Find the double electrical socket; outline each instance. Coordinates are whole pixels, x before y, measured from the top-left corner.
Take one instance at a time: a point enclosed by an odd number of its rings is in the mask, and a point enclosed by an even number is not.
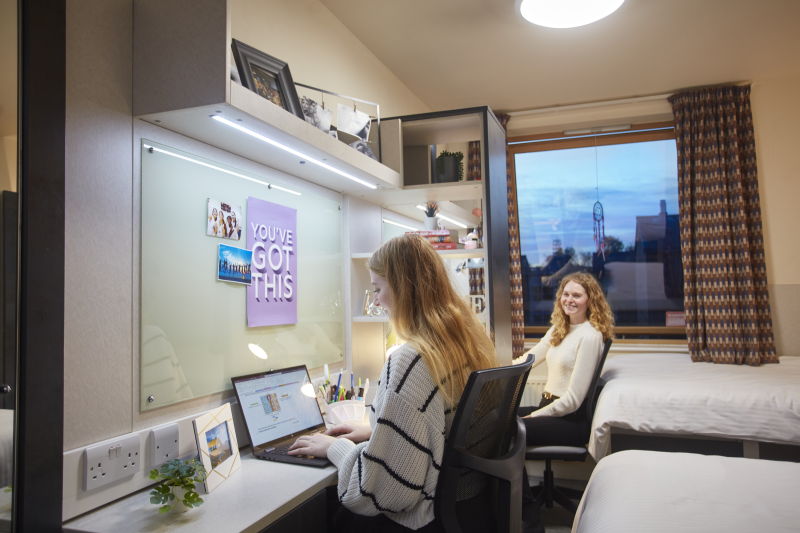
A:
[[[149,456],[151,468],[156,468],[168,461],[179,458],[179,427],[177,423],[173,423],[168,425],[152,429],[149,434],[150,452]]]
[[[83,460],[84,471],[83,486],[83,491],[89,491],[108,484],[112,482],[132,475],[140,471],[141,453],[141,442],[138,434],[133,434],[109,442],[84,449]]]

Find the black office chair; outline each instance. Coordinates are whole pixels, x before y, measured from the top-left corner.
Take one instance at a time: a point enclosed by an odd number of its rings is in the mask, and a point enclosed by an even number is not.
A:
[[[458,406],[445,448],[434,501],[434,512],[447,533],[494,532],[521,532],[522,477],[525,449],[525,427],[517,413],[533,358],[529,357],[523,364],[473,372],[470,376]]]
[[[555,486],[551,464],[551,460],[574,461],[585,461],[588,452],[586,447],[560,446],[531,446],[526,449],[525,460],[544,460],[546,464],[543,481],[538,486],[532,489],[534,494],[542,499],[547,508],[552,508],[554,501],[575,515],[577,508],[571,499],[581,499],[583,492],[578,490]],[[612,339],[605,340],[604,349],[591,383],[585,400],[579,409],[585,409],[586,414],[589,421],[589,432],[586,436],[586,442],[589,441],[592,421],[597,400],[599,380],[607,355],[612,344]]]

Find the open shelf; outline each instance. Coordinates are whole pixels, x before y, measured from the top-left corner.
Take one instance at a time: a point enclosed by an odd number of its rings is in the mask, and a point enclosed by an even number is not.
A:
[[[389,317],[383,317],[361,316],[353,316],[353,322],[362,322],[385,323],[389,323]]]
[[[458,249],[456,250],[437,250],[437,253],[444,259],[460,259],[481,258],[485,257],[485,249]],[[372,253],[351,253],[351,259],[369,259],[372,255]]]

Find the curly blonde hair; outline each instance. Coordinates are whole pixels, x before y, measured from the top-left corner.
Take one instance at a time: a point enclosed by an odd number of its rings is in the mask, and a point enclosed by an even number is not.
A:
[[[604,296],[601,288],[595,278],[585,273],[573,273],[563,278],[561,282],[555,297],[554,307],[551,317],[551,323],[554,327],[551,342],[551,346],[558,346],[568,333],[570,321],[568,316],[563,309],[560,302],[565,286],[570,282],[575,282],[583,287],[588,296],[587,318],[595,329],[603,335],[603,340],[614,339],[614,316]]]

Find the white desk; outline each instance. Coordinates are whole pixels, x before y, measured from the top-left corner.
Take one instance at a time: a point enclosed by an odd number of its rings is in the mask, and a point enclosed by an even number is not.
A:
[[[180,533],[259,532],[337,480],[337,471],[335,467],[317,468],[265,461],[254,459],[249,447],[242,450],[242,468],[209,494],[200,494],[204,501],[201,506],[182,513],[158,514],[158,506],[149,502],[151,487],[66,522],[63,528],[64,533],[113,533],[161,532]]]

